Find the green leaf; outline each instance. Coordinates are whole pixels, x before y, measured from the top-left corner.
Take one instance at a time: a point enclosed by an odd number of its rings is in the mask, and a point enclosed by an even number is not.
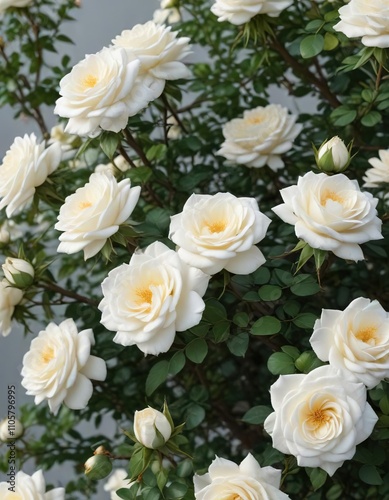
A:
[[[252,276],[253,276],[254,283],[258,285],[262,285],[268,283],[270,279],[271,275],[271,274],[268,268],[262,266],[254,272]]]
[[[271,355],[268,360],[267,366],[270,372],[274,375],[278,375],[291,374],[296,372],[296,368],[293,359],[287,354],[283,352],[278,352]]]
[[[227,342],[227,344],[228,348],[233,355],[240,357],[244,357],[245,354],[247,350],[249,342],[249,335],[245,332],[230,338]]]
[[[154,365],[151,369],[146,380],[146,395],[149,396],[165,381],[168,375],[169,371],[169,362],[166,360],[162,360]]]
[[[335,484],[327,491],[326,496],[326,500],[337,500],[340,498],[344,498],[343,493],[343,486],[340,484]]]
[[[380,485],[384,482],[380,474],[375,466],[366,464],[359,469],[359,478],[364,482],[367,484],[372,485]]]
[[[278,334],[281,329],[281,324],[280,320],[272,316],[263,316],[256,321],[252,326],[250,332],[251,334],[256,335],[262,336]]]
[[[165,491],[165,497],[167,500],[171,500],[182,499],[185,495],[188,489],[188,487],[186,484],[178,482],[174,482],[168,486],[164,491]]]
[[[186,424],[185,427],[188,431],[198,426],[204,419],[206,414],[204,408],[201,406],[197,404],[193,403],[188,406],[185,416],[186,416],[185,421]]]
[[[272,413],[272,408],[263,405],[260,405],[253,407],[245,413],[246,414],[242,417],[242,421],[246,423],[255,425],[258,424],[262,424],[270,413]]]
[[[275,301],[279,299],[282,295],[282,291],[281,287],[274,285],[264,285],[258,290],[258,294],[260,298],[264,301]]]
[[[136,168],[132,168],[126,172],[126,176],[131,179],[132,182],[141,183],[145,183],[149,180],[153,173],[151,168],[150,168],[146,166],[141,166]]]
[[[203,315],[203,320],[207,321],[212,324],[216,324],[219,321],[227,319],[227,313],[223,305],[215,299],[210,299],[206,302],[206,306]]]
[[[164,144],[158,144],[150,147],[146,154],[147,159],[150,161],[163,159],[166,155],[167,151],[167,146]]]
[[[329,51],[333,50],[334,49],[338,46],[339,42],[339,40],[334,34],[327,32],[324,37],[324,50]]]
[[[310,35],[302,40],[300,44],[300,51],[301,55],[304,59],[311,58],[319,54],[323,50],[324,46],[324,37],[318,33],[314,35]]]
[[[300,372],[307,373],[324,364],[316,355],[313,351],[304,351],[295,361],[295,366]]]
[[[184,367],[186,362],[186,358],[184,353],[183,351],[179,351],[174,354],[170,360],[168,368],[168,372],[173,375],[175,375],[179,373]]]
[[[309,329],[313,328],[313,326],[317,318],[318,317],[314,314],[310,313],[301,313],[293,319],[293,322],[297,327],[302,328]]]
[[[335,126],[343,127],[353,122],[357,116],[357,111],[346,106],[340,106],[332,112],[330,116]]]
[[[292,285],[291,290],[291,291],[294,295],[301,296],[306,296],[313,295],[319,292],[320,291],[320,287],[317,282],[309,281],[306,281]]]
[[[231,326],[229,321],[225,320],[226,321],[220,321],[213,326],[212,331],[214,342],[217,343],[223,342],[228,339],[228,338],[230,334],[230,326]]]
[[[362,117],[361,122],[364,126],[368,127],[372,127],[376,125],[382,121],[382,114],[377,111],[370,111],[369,113]]]
[[[233,318],[233,323],[238,326],[243,328],[247,326],[249,321],[249,315],[245,312],[238,312],[240,313],[236,313]]]
[[[120,135],[113,132],[108,132],[106,131],[101,134],[100,138],[100,146],[102,150],[111,161],[114,156],[120,142]]]
[[[327,479],[327,472],[319,468],[310,468],[306,467],[305,469],[309,477],[314,490],[315,491],[317,490],[324,485]]]
[[[206,356],[208,352],[208,346],[206,342],[203,338],[197,338],[188,344],[185,350],[187,358],[193,362],[197,364],[202,363]]]

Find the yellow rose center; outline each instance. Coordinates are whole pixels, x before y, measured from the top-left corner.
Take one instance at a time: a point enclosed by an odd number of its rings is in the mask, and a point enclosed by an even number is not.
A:
[[[219,233],[225,230],[227,223],[226,221],[220,220],[221,221],[207,222],[206,225],[211,233]]]
[[[372,341],[375,345],[376,337],[377,327],[373,326],[370,326],[370,327],[359,329],[355,335],[355,337],[365,343],[372,343]]]
[[[80,209],[83,210],[91,206],[93,204],[89,201],[84,201],[80,203],[79,206]]]
[[[255,125],[263,123],[265,121],[266,117],[262,115],[256,115],[258,116],[254,116],[247,119],[248,124],[253,125]]]
[[[89,74],[83,79],[82,84],[85,89],[93,88],[97,83],[98,82],[98,78],[95,76],[91,74]]]
[[[147,302],[145,303],[151,304],[152,300],[152,296],[153,296],[152,292],[149,287],[147,288],[140,288],[136,290],[136,294],[139,298],[137,302],[141,304]]]
[[[333,191],[327,190],[323,195],[321,198],[320,202],[322,206],[325,206],[328,200],[331,200],[340,204],[344,203],[344,197],[343,199],[340,195]]]
[[[47,364],[48,363],[54,358],[55,354],[55,352],[53,348],[49,346],[46,346],[42,353],[42,359],[43,363]]]

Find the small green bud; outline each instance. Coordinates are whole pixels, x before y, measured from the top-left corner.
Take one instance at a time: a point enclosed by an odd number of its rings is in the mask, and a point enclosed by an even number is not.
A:
[[[111,473],[113,467],[110,459],[107,455],[101,454],[96,454],[87,460],[84,465],[85,470],[85,474],[88,478],[92,480],[96,480],[103,479]]]
[[[337,136],[325,142],[320,146],[319,150],[315,150],[315,157],[318,168],[326,173],[339,173],[345,171],[350,163],[351,159],[350,151],[352,146],[352,143],[347,147],[341,139]]]
[[[28,262],[22,259],[12,258],[8,257],[2,267],[5,277],[10,284],[18,288],[27,288],[33,283],[35,274],[33,266]]]

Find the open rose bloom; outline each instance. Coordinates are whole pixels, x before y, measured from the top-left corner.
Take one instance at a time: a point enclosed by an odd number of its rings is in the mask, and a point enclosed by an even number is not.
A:
[[[1,500],[65,500],[65,488],[55,488],[47,492],[46,491],[46,486],[42,471],[39,470],[30,476],[22,471],[16,472],[15,483],[15,493],[9,489],[10,483],[5,481],[0,483],[0,496]]]
[[[351,302],[347,308],[343,311],[324,309],[320,318],[315,322],[313,335],[310,340],[313,349],[321,360],[329,362],[335,368],[346,372],[347,376],[358,382],[363,382],[369,390],[374,387],[382,380],[389,377],[389,315],[376,300],[372,301],[365,298],[358,298]]]
[[[323,173],[317,174],[310,172],[299,178],[297,185],[288,187],[279,191],[285,203],[271,209],[285,222],[294,225],[296,236],[309,244],[312,248],[331,251],[338,257],[356,261],[365,259],[360,244],[373,240],[383,239],[381,228],[382,222],[377,216],[376,208],[378,200],[367,192],[361,192],[357,182],[350,180],[343,174],[328,176]]]
[[[162,243],[157,241],[142,251],[135,253],[128,264],[124,264],[112,270],[102,284],[104,298],[99,305],[102,315],[101,323],[108,329],[117,332],[113,341],[124,346],[137,345],[142,352],[155,355],[168,351],[174,340],[176,331],[183,331],[200,323],[205,304],[202,298],[208,286],[209,276],[198,269],[187,264],[172,250]]]
[[[281,471],[271,467],[261,467],[252,455],[248,453],[248,456],[238,465],[231,461],[226,459],[217,457],[212,463],[209,468],[209,472],[203,475],[194,475],[195,496],[196,500],[210,500],[233,499],[256,500],[285,500],[290,497],[281,491],[280,492]]]
[[[357,445],[366,439],[371,433],[378,418],[366,400],[367,395],[365,385],[354,381],[330,366],[323,366],[313,370],[306,375],[302,374],[281,375],[277,381],[270,387],[271,401],[274,412],[267,417],[264,424],[265,429],[272,437],[273,447],[285,454],[290,454],[296,456],[299,467],[321,467],[331,476],[347,460],[353,458]]]
[[[270,219],[259,211],[258,204],[254,198],[238,198],[229,193],[218,193],[214,196],[193,194],[184,205],[182,212],[172,217],[169,238],[178,245],[178,255],[187,263],[198,268],[211,275],[224,269],[237,274],[248,274],[253,272],[265,262],[265,257],[256,245],[265,237],[267,229],[270,223]]]
[[[216,0],[210,10],[218,17],[218,22],[227,21],[235,25],[240,25],[245,23],[258,14],[266,14],[272,17],[278,17],[283,10],[290,6],[293,2],[293,0]]]

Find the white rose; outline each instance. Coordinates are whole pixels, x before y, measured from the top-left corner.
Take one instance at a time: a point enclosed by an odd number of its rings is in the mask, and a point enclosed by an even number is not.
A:
[[[313,335],[310,340],[313,349],[319,358],[324,361],[329,361],[331,366],[345,372],[356,381],[364,383],[369,390],[375,387],[380,381],[389,376],[389,315],[376,300],[372,301],[365,298],[357,298],[343,311],[323,309],[321,317],[315,322]]]
[[[337,136],[336,136],[322,144],[317,153],[317,159],[316,159],[318,167],[325,172],[331,173],[332,172],[340,172],[346,169],[350,162],[350,153],[342,140]]]
[[[215,274],[224,268],[230,272],[238,274],[250,274],[264,263],[265,259],[262,253],[256,245],[265,237],[267,229],[270,223],[270,219],[259,211],[258,204],[254,198],[238,198],[229,193],[218,193],[214,196],[193,194],[187,201],[181,213],[171,217],[170,231],[169,238],[178,245],[178,255],[187,263],[200,269],[209,274]]]
[[[130,57],[124,49],[112,47],[106,48],[96,54],[87,55],[84,59],[72,68],[71,72],[60,80],[60,97],[56,102],[54,113],[70,119],[64,131],[73,134],[94,136],[98,134],[100,129],[118,132],[126,127],[128,118],[136,114],[148,105],[155,97],[154,91],[146,85],[143,79],[138,77],[140,64],[139,60]]]
[[[248,22],[250,19],[259,14],[266,14],[272,17],[278,17],[282,11],[289,7],[293,2],[293,0],[216,0],[214,4],[211,8],[212,13],[218,16],[218,21],[220,22],[227,21],[235,25],[240,25]]]
[[[18,419],[12,418],[4,418],[0,423],[0,441],[7,442],[8,440],[12,440],[17,439],[23,435],[24,431],[24,427]]]
[[[144,353],[157,355],[168,350],[174,341],[176,331],[184,331],[196,325],[200,322],[205,305],[202,299],[208,285],[209,276],[183,262],[178,254],[159,241],[147,246],[144,251],[135,253],[128,264],[124,264],[112,270],[102,284],[104,298],[99,305],[102,315],[101,323],[108,329],[117,333],[113,341],[124,346],[135,345]]]
[[[42,471],[39,470],[30,476],[22,471],[17,472],[15,478],[15,492],[9,491],[10,483],[5,481],[0,483],[0,496],[1,500],[65,500],[65,488],[55,488],[46,493],[46,486]]]
[[[49,407],[52,413],[56,415],[63,401],[70,409],[82,409],[86,407],[93,391],[93,386],[90,379],[101,381],[106,379],[106,366],[103,360],[90,354],[91,347],[94,343],[94,337],[91,329],[78,332],[74,319],[68,319],[57,325],[51,322],[31,343],[30,350],[24,355],[22,373],[22,386],[27,389],[27,395],[35,395],[35,404],[39,404],[47,398]]]
[[[178,139],[182,137],[182,131],[181,127],[178,123],[176,118],[174,116],[170,116],[167,120],[166,123],[168,126],[167,135],[168,139],[173,140],[174,140]]]
[[[0,17],[4,11],[9,8],[21,8],[27,6],[32,3],[33,0],[0,0]]]
[[[364,182],[363,187],[373,188],[380,187],[380,183],[389,183],[389,150],[379,150],[379,158],[372,158],[368,160],[372,167],[365,172],[365,176],[363,178]]]
[[[124,172],[130,169],[131,167],[127,160],[121,155],[119,155],[113,159],[113,161],[107,164],[100,164],[95,167],[95,173],[106,173],[115,175],[118,171]]]
[[[280,491],[281,471],[271,467],[261,467],[252,455],[248,454],[246,458],[238,465],[231,461],[226,459],[217,457],[212,463],[209,468],[209,472],[203,475],[199,475],[195,474],[194,479],[195,496],[196,500],[246,499],[255,500],[284,500],[289,498],[289,496]]]
[[[342,174],[328,176],[323,173],[317,174],[310,172],[299,178],[297,186],[291,186],[279,191],[285,203],[277,206],[272,209],[284,222],[295,225],[296,236],[306,242],[313,248],[332,251],[338,257],[356,261],[365,259],[359,245],[368,241],[382,239],[381,228],[381,221],[377,216],[376,206],[378,202],[370,193],[360,191],[357,181],[352,181]]]
[[[172,428],[168,420],[164,414],[150,407],[140,411],[135,411],[134,418],[134,433],[137,440],[144,446],[151,449],[156,449],[164,445],[169,439],[172,432]]]
[[[0,332],[5,338],[11,331],[11,324],[15,306],[20,303],[23,297],[23,293],[20,289],[10,286],[9,281],[5,280],[0,281]]]
[[[2,199],[0,203],[0,209],[6,208],[7,217],[11,217],[14,214],[20,213],[24,206],[31,201],[34,195],[36,187],[44,183],[46,179],[58,166],[61,160],[61,149],[58,144],[54,144],[45,149],[44,143],[38,143],[35,134],[28,135],[26,134],[22,137],[16,137],[6,154],[0,167],[0,196]]]
[[[111,42],[117,47],[124,48],[132,57],[136,57],[140,62],[140,74],[144,75],[148,82],[152,82],[152,86],[155,93],[155,98],[160,96],[163,91],[166,80],[173,80],[191,77],[191,72],[181,60],[190,53],[189,38],[185,37],[177,38],[177,32],[172,32],[171,27],[161,26],[152,21],[148,21],[147,23],[134,26],[131,30],[125,30]]]
[[[343,33],[349,38],[362,37],[362,42],[365,46],[385,48],[389,48],[389,5],[387,0],[376,0],[372,1],[360,0],[352,0],[347,4],[339,9],[340,22],[335,25],[334,29]]]
[[[31,285],[33,281],[35,273],[32,265],[28,262],[22,259],[12,258],[8,257],[2,267],[5,277],[10,284],[18,287],[23,288]]]
[[[106,240],[118,231],[119,225],[124,223],[132,213],[139,198],[140,192],[140,186],[132,187],[129,178],[118,183],[113,175],[101,173],[93,173],[90,178],[88,183],[66,198],[61,208],[55,228],[65,232],[59,236],[60,243],[57,251],[71,254],[83,250],[85,260],[97,254],[105,244]]]
[[[294,455],[300,467],[320,467],[331,476],[344,462],[354,456],[357,445],[366,439],[371,433],[378,418],[366,400],[366,387],[361,383],[356,383],[340,372],[328,365],[315,369],[307,374],[282,375],[270,388],[271,400],[274,412],[268,416],[264,423],[265,430],[272,436],[273,447],[283,453]]]
[[[153,16],[153,22],[159,25],[162,25],[166,23],[173,24],[179,22],[181,19],[181,14],[178,8],[173,7],[171,8],[163,8],[155,10]]]
[[[135,482],[130,483],[128,479],[126,479],[128,476],[128,472],[124,469],[116,469],[112,474],[107,482],[104,486],[104,491],[110,492],[110,496],[111,500],[121,500],[119,496],[116,493],[116,491],[122,488],[126,488],[129,489]]]
[[[302,129],[302,125],[295,123],[298,116],[288,115],[288,110],[280,105],[271,104],[265,107],[260,106],[254,109],[245,111],[242,118],[235,118],[223,126],[223,133],[225,140],[217,154],[226,158],[230,164],[238,164],[258,168],[267,165],[274,170],[278,169],[284,166],[281,156],[292,148],[292,143]]]

